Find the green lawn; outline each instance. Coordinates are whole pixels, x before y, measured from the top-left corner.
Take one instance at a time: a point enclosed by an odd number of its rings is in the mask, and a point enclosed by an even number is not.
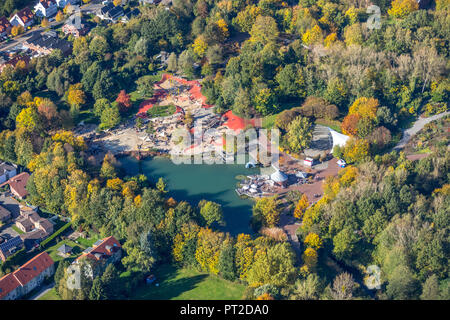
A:
[[[42,296],[37,300],[60,300],[60,298],[57,294],[55,288],[52,288],[52,289],[48,291]]]
[[[55,262],[58,261],[63,260],[63,257],[59,255],[57,250],[61,245],[66,244],[72,247],[73,248],[72,255],[67,258],[73,258],[73,259],[80,255],[81,252],[87,248],[70,240],[64,240],[60,242],[59,242],[53,246],[45,250]]]
[[[86,247],[84,248],[91,247],[92,247],[95,242],[100,239],[100,236],[95,235],[95,236],[90,237],[86,239],[81,237],[77,238],[76,240],[80,245]]]
[[[159,117],[165,117],[174,114],[176,110],[176,107],[173,105],[168,105],[164,106],[156,105],[147,111],[148,116],[152,118]]]
[[[158,268],[155,274],[160,287],[157,287],[153,284],[148,285],[144,284],[137,289],[131,299],[158,300],[240,300],[245,289],[244,285],[233,283],[215,276],[199,272],[191,269],[183,268],[178,269],[170,265],[165,265]]]
[[[262,121],[262,127],[265,129],[271,129],[274,125],[276,118],[278,115],[279,114],[275,114],[273,115],[265,116]]]

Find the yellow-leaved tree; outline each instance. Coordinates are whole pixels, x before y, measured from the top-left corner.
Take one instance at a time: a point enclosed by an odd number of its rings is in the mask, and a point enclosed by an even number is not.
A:
[[[391,2],[391,7],[388,11],[388,15],[398,18],[402,18],[406,16],[410,13],[419,9],[419,5],[417,1],[415,0],[395,0]]]
[[[294,211],[294,217],[298,219],[301,219],[305,211],[308,207],[309,206],[309,202],[307,197],[306,194],[303,194],[301,198],[298,202]]]

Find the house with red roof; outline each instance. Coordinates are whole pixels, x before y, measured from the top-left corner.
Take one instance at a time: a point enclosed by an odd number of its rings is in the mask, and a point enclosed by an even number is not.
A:
[[[117,262],[121,258],[122,254],[121,246],[119,242],[112,236],[99,240],[91,247],[86,249],[81,256],[74,260],[73,264],[78,264],[86,258],[90,263],[91,267],[93,267],[93,277],[103,272],[107,265]]]
[[[12,28],[12,26],[8,19],[5,17],[1,17],[0,20],[0,36],[7,36],[9,35]]]
[[[53,275],[55,270],[54,266],[54,262],[47,252],[42,252],[27,262],[15,271],[6,275],[0,279],[0,300],[12,300],[17,299],[27,294],[42,284],[45,279]]]
[[[30,176],[27,172],[23,172],[11,178],[7,181],[1,184],[0,183],[0,187],[5,186],[3,185],[9,184],[10,190],[15,196],[21,199],[23,199],[28,195],[28,191],[26,190],[26,186],[29,178]]]
[[[10,18],[9,22],[10,22],[12,26],[16,26],[20,25],[25,28],[29,27],[34,24],[34,15],[30,8],[27,7],[19,11]]]

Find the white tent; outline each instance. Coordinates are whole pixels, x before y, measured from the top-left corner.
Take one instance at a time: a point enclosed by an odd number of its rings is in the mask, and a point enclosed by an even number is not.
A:
[[[350,137],[346,135],[339,133],[331,128],[329,129],[332,137],[332,142],[333,144],[332,151],[336,145],[343,147],[347,141]]]
[[[279,183],[284,182],[289,179],[288,178],[284,173],[278,170],[273,173],[272,172],[271,177],[270,175],[272,181]]]
[[[295,174],[296,176],[296,177],[305,179],[306,177],[307,179],[307,173],[299,171]]]

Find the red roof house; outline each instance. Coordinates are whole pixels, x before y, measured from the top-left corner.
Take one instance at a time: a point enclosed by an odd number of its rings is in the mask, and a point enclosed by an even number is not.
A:
[[[45,278],[51,276],[54,272],[54,262],[47,252],[42,252],[30,260],[15,271],[6,275],[0,279],[0,300],[14,300],[30,292],[37,287],[42,284]]]
[[[27,172],[23,172],[3,183],[0,187],[6,184],[9,184],[11,192],[16,196],[21,199],[25,198],[28,194],[28,192],[26,188],[27,183],[30,176]]]
[[[0,36],[5,36],[9,35],[12,28],[12,26],[8,19],[5,17],[1,17],[0,20]]]

